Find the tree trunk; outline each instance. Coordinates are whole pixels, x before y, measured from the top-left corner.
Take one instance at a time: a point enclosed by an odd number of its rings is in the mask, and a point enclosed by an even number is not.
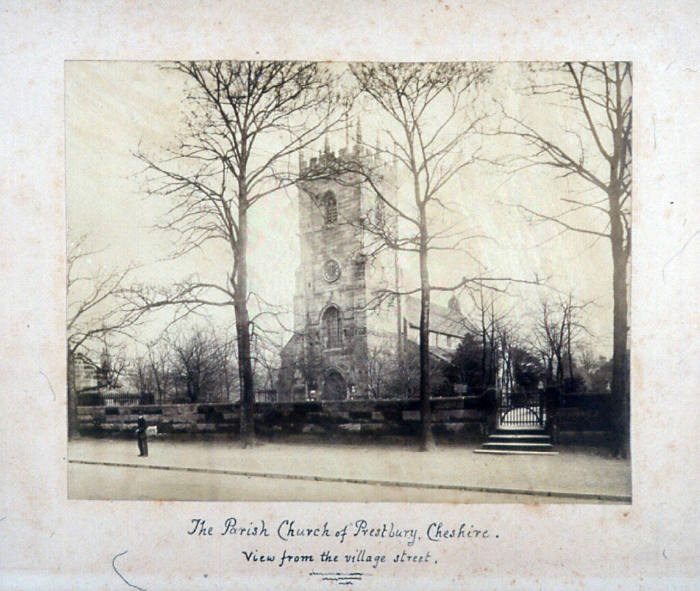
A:
[[[613,266],[613,296],[614,300],[613,315],[613,351],[611,391],[613,398],[613,410],[612,425],[613,429],[612,446],[612,451],[615,456],[629,457],[630,404],[629,395],[627,338],[628,329],[627,322],[628,309],[627,294],[627,267],[628,255],[623,240],[622,228],[619,218],[614,223],[611,215],[611,235]]]
[[[561,351],[561,345],[559,345],[555,351],[556,363],[556,379],[557,385],[562,386],[563,384],[563,377],[564,375],[563,370],[563,359]]]
[[[572,343],[571,342],[571,311],[569,311],[569,314],[567,326],[567,354],[568,360],[569,378],[573,387],[574,374],[573,369]]]
[[[424,451],[431,449],[434,445],[432,433],[432,417],[430,397],[430,372],[429,339],[430,287],[429,281],[428,264],[427,233],[425,229],[425,222],[421,226],[421,242],[419,256],[420,260],[421,302],[419,337],[420,395],[421,427],[420,449]]]
[[[236,321],[240,391],[240,434],[242,443],[244,447],[251,445],[254,441],[254,390],[250,340],[250,324],[247,306],[248,287],[247,282],[247,243],[248,239],[247,216],[247,199],[243,188],[239,194],[239,232],[236,251],[236,267],[234,279],[234,306]]]
[[[67,353],[67,418],[68,438],[70,439],[78,435],[77,402],[77,396],[75,382],[75,361],[69,350]]]
[[[486,329],[484,325],[483,312],[482,315],[482,345],[481,368],[482,385],[485,390],[488,386],[487,373],[487,336]]]
[[[397,333],[397,346],[396,350],[397,358],[397,366],[400,367],[403,356],[403,345],[402,324],[403,320],[401,296],[399,292],[400,284],[398,261],[398,250],[394,250],[394,274],[396,297],[396,311]]]
[[[496,326],[495,317],[493,309],[493,301],[492,299],[491,306],[489,345],[489,360],[488,383],[490,387],[496,385],[498,373],[497,358],[498,353],[495,335]]]
[[[487,378],[487,336],[486,313],[483,295],[483,287],[480,290],[480,303],[481,325],[482,350],[481,361],[481,371],[482,385],[485,390],[489,384]]]

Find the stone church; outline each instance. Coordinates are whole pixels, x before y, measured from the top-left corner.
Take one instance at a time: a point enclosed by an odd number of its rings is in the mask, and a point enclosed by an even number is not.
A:
[[[315,170],[343,170],[343,161],[361,161],[375,172],[378,188],[390,203],[397,197],[397,163],[384,160],[381,154],[362,149],[359,139],[354,146],[333,152],[326,146],[318,156],[306,161],[300,157],[301,178],[319,178],[298,183],[300,263],[295,275],[294,318],[294,334],[282,350],[278,389],[279,400],[302,400],[310,398],[333,400],[367,396],[369,354],[378,348],[395,353],[410,329],[414,329],[417,342],[417,319],[408,319],[401,307],[417,311],[416,302],[395,295],[400,286],[400,274],[395,252],[389,249],[377,249],[382,237],[396,235],[398,222],[394,211],[377,197],[375,190],[346,173],[340,176],[313,174]],[[449,331],[455,347],[464,332],[461,314]],[[439,306],[430,308],[437,327],[441,325]]]

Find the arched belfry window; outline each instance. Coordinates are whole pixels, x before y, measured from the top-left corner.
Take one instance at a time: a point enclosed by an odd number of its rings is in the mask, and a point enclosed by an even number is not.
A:
[[[365,255],[360,253],[355,257],[354,264],[354,279],[360,279],[364,278],[365,274],[365,267],[366,259]]]
[[[337,223],[338,218],[338,214],[337,201],[334,194],[330,191],[325,194],[324,199],[325,213],[324,217],[326,225],[333,225]]]
[[[323,332],[325,339],[326,348],[336,348],[342,346],[341,337],[342,333],[341,318],[338,308],[334,306],[330,306],[323,312],[322,321]]]

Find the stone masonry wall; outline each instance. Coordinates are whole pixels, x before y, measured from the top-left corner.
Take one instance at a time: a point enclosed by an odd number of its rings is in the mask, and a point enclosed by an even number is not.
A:
[[[417,435],[420,418],[419,400],[347,400],[345,401],[256,403],[255,410],[256,429],[260,435],[267,436],[307,433],[329,436],[348,434],[394,435],[398,436]],[[225,434],[233,439],[238,437],[240,406],[236,403],[205,403],[201,404],[180,404],[125,406],[82,406],[78,408],[79,432],[83,435],[112,436],[133,436],[139,415],[144,415],[149,426],[156,426],[159,434]],[[447,433],[476,439],[484,435],[490,409],[485,397],[451,397],[433,400],[434,418],[433,427],[436,433]]]

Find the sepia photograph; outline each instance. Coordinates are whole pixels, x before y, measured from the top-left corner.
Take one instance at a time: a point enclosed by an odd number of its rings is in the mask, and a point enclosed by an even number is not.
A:
[[[699,113],[698,8],[692,1],[616,3],[396,1],[286,2],[54,2],[22,3],[8,0],[0,22],[6,91],[2,96],[1,323],[0,589],[5,590],[306,590],[359,589],[522,591],[695,590],[700,579],[698,506],[700,305]]]
[[[539,62],[77,61],[65,62],[67,462],[69,499],[116,500],[632,504],[630,426],[630,300],[632,169],[632,63],[623,61]]]

